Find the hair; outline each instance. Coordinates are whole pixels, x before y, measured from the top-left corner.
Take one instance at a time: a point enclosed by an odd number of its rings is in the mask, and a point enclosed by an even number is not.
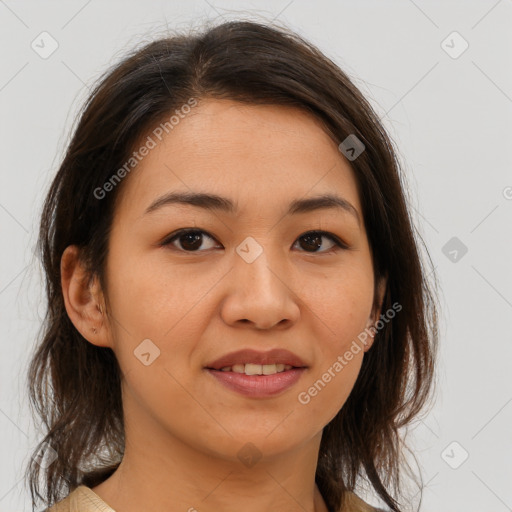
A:
[[[388,277],[381,311],[387,311],[397,302],[403,309],[377,333],[371,349],[365,354],[357,380],[344,406],[323,430],[315,479],[330,512],[338,511],[349,491],[355,490],[360,478],[366,479],[391,511],[402,512],[404,445],[400,430],[418,416],[428,401],[433,388],[438,332],[436,296],[420,254],[415,230],[404,193],[400,165],[392,143],[373,108],[347,75],[317,48],[287,28],[249,21],[231,21],[184,34],[166,35],[133,50],[100,76],[77,116],[73,134],[42,208],[37,249],[43,266],[47,308],[38,343],[27,370],[30,404],[46,432],[26,469],[33,505],[41,498],[46,505],[57,502],[79,485],[94,487],[109,477],[118,468],[124,453],[124,430],[121,391],[122,374],[112,349],[91,344],[78,332],[66,312],[61,286],[60,261],[66,246],[77,245],[90,278],[96,277],[106,293],[105,269],[110,231],[117,202],[126,179],[100,200],[95,194],[130,158],[138,143],[190,99],[231,99],[253,105],[293,106],[316,117],[337,145],[353,134],[366,146],[363,152],[350,163],[356,177],[373,264],[375,280]],[[36,462],[56,449],[56,460],[45,466]]]

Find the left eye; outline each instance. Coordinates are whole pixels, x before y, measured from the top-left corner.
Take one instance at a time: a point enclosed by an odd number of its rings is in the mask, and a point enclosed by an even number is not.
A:
[[[348,246],[339,239],[339,238],[332,234],[322,231],[311,231],[300,236],[298,240],[302,239],[306,241],[306,245],[309,245],[309,247],[317,247],[317,248],[322,246],[322,238],[329,239],[333,244],[328,250],[320,251],[315,250],[310,252],[331,252],[339,248],[344,249],[348,249]]]
[[[197,252],[201,246],[203,235],[211,240],[215,239],[203,230],[193,229],[183,229],[174,233],[164,240],[160,245],[167,246],[172,245],[176,248],[175,241],[182,246],[177,249],[187,252]],[[321,253],[330,252],[337,248],[346,249],[349,247],[333,234],[322,231],[310,231],[300,236],[298,240],[305,240],[305,247],[314,248],[315,250],[305,252],[323,252]],[[322,246],[322,238],[326,238],[332,241],[333,245],[327,250],[319,251],[317,249]]]

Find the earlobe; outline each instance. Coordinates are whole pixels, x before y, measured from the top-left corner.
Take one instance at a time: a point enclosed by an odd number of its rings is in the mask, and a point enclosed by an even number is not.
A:
[[[99,346],[109,346],[105,318],[103,298],[97,278],[90,279],[80,259],[78,246],[68,246],[63,253],[61,260],[61,284],[64,301],[67,313],[71,321],[84,338],[93,344]]]
[[[365,338],[363,342],[364,348],[364,352],[366,352],[372,347],[374,340],[376,332],[375,323],[372,317],[368,318],[365,331],[367,336]]]

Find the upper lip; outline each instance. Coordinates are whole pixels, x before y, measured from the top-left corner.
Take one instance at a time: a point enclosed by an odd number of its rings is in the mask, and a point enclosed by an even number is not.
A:
[[[206,365],[206,368],[219,370],[225,367],[230,367],[236,364],[241,364],[250,363],[263,365],[278,364],[283,364],[295,367],[306,367],[305,363],[295,354],[285,349],[275,349],[263,352],[251,349],[245,349],[227,354],[212,362]]]

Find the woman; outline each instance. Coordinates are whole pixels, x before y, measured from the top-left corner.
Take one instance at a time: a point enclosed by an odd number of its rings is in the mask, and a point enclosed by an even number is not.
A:
[[[110,70],[95,88],[83,110],[63,162],[47,196],[41,222],[39,246],[46,276],[48,310],[42,341],[31,363],[29,377],[31,400],[48,429],[28,470],[33,502],[41,498],[50,511],[202,511],[261,510],[344,512],[376,510],[357,496],[357,487],[365,478],[391,511],[409,511],[400,482],[403,442],[398,431],[420,413],[431,393],[437,342],[436,306],[421,263],[392,144],[368,102],[340,69],[311,45],[288,30],[249,22],[228,22],[198,34],[170,37],[147,44]],[[45,490],[37,485],[42,472]]]

